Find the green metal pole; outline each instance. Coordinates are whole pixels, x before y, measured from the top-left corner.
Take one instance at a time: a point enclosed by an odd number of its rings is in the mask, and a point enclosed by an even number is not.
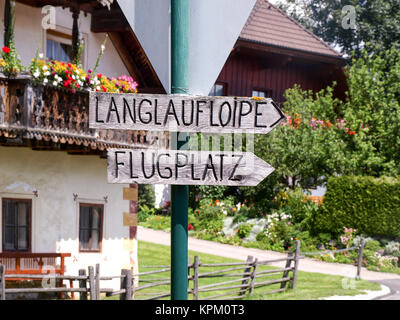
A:
[[[187,300],[188,280],[187,281],[188,271],[188,197],[189,195],[188,186],[171,185],[171,205],[172,209],[171,218],[171,300]],[[189,48],[189,0],[171,0],[171,94],[188,94],[188,78],[189,74],[188,70]],[[178,150],[185,149],[184,145],[189,135],[180,133],[178,142],[178,138],[176,134],[172,136],[173,142],[173,146]]]

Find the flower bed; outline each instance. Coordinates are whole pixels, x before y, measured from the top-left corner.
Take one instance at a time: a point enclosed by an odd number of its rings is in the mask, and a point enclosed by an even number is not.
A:
[[[77,90],[84,90],[119,93],[137,93],[138,83],[132,77],[124,75],[111,78],[91,70],[84,71],[78,62],[76,64],[53,60],[44,59],[44,55],[37,52],[28,69],[32,77],[32,81],[36,84],[45,85],[50,85],[57,88],[65,88],[69,90],[73,93]],[[23,72],[28,68],[23,67],[13,41],[11,40],[9,45],[2,48],[0,63],[0,71],[8,77],[12,78]],[[106,37],[98,56],[94,69],[96,70],[101,57],[105,49]]]
[[[117,78],[110,78],[102,74],[98,73],[94,75],[91,70],[85,71],[74,64],[61,62],[62,61],[47,61],[40,59],[33,59],[33,61],[30,69],[33,77],[33,81],[45,85],[50,84],[55,87],[70,89],[73,94],[77,90],[86,90],[106,92],[125,93],[137,93],[137,88],[138,84],[130,77],[123,75]]]
[[[338,250],[359,246],[361,239],[366,242],[363,258],[363,266],[373,271],[400,273],[399,263],[400,249],[400,242],[382,238],[378,240],[357,234],[357,230],[344,227],[342,233],[336,236],[326,233],[313,234],[310,220],[314,211],[318,209],[318,205],[303,198],[297,198],[297,202],[293,200],[293,195],[289,195],[285,204],[279,209],[266,213],[258,212],[256,218],[254,213],[247,205],[239,203],[235,204],[233,198],[218,200],[205,199],[201,200],[197,209],[189,209],[189,223],[188,230],[190,236],[201,239],[214,241],[226,244],[284,252],[294,250],[294,242],[300,239],[302,252],[311,252],[320,253],[331,249],[333,253],[316,255],[315,258],[324,261],[357,265],[358,259],[358,250],[334,253]],[[169,231],[169,217],[147,214],[147,218],[140,222],[142,226]]]

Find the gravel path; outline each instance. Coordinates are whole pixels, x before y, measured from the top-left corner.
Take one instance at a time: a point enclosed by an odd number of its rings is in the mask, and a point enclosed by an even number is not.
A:
[[[265,260],[286,257],[286,254],[277,252],[222,244],[216,242],[189,238],[188,245],[190,250],[240,260],[246,260],[247,256],[250,255],[261,260]],[[356,267],[351,265],[335,263],[329,263],[315,260],[308,258],[300,260],[299,266],[299,270],[309,272],[316,272],[324,274],[329,274],[347,277],[354,278],[356,274]],[[139,227],[137,235],[139,241],[143,241],[166,245],[170,246],[170,233]],[[365,280],[373,280],[379,282],[384,279],[387,286],[391,281],[386,280],[396,280],[396,283],[400,282],[400,275],[388,273],[369,271],[362,267],[361,278]],[[272,263],[273,266],[282,266],[282,263]]]

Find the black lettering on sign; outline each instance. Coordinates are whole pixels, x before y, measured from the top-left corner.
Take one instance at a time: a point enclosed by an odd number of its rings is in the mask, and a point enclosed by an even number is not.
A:
[[[138,179],[138,176],[134,176],[133,173],[133,156],[132,152],[129,153],[130,157],[130,178],[133,179]]]
[[[203,111],[203,110],[200,109],[202,103],[203,104],[207,104],[207,101],[202,100],[198,100],[200,101],[197,101],[197,113],[196,122],[196,126],[199,126],[199,114],[204,112]]]
[[[258,108],[260,104],[266,105],[268,103],[264,102],[256,102],[255,113],[255,127],[265,128],[268,126],[264,125],[259,125],[258,122],[258,116],[260,116],[263,114],[258,112]]]
[[[162,123],[157,121],[158,115],[158,99],[155,99],[154,113],[154,117],[155,125],[162,125]]]
[[[164,120],[164,126],[166,125],[169,116],[172,115],[174,116],[178,126],[180,125],[176,112],[173,100],[171,98],[170,100]],[[172,113],[171,111],[172,108]]]
[[[188,156],[186,154],[180,153],[176,153],[175,164],[175,178],[178,179],[178,174],[179,168],[181,168],[185,167],[188,163]],[[185,161],[184,164],[180,164],[179,157],[180,156],[181,156],[185,157]]]
[[[132,122],[135,123],[136,123],[136,99],[133,99],[133,114],[132,116],[132,111],[127,100],[126,100],[124,96],[123,101],[124,105],[123,112],[123,122],[126,123],[127,110],[129,115],[129,116]]]
[[[151,112],[146,112],[143,114],[148,115],[148,119],[146,120],[142,118],[142,114],[141,109],[144,102],[150,103],[149,104],[151,107],[152,105],[151,101],[147,99],[143,99],[139,104],[138,109],[138,113],[140,121],[144,124],[149,124],[152,120],[152,116]]]
[[[234,105],[233,118],[233,122],[232,127],[235,127],[236,123],[236,118],[237,104],[237,100],[238,99],[234,98]]]
[[[200,178],[196,178],[194,172],[195,174],[195,159],[194,161],[195,156],[196,155],[192,154],[191,161],[191,179],[195,181],[197,180],[201,180]]]
[[[117,107],[116,106],[115,101],[113,96],[111,96],[111,98],[108,112],[106,121],[108,122],[110,121],[111,113],[111,112],[115,112],[117,118],[117,122],[120,123],[120,119]]]
[[[232,109],[230,103],[226,101],[220,106],[219,115],[219,120],[222,127],[224,127],[229,124],[230,121],[232,116]],[[228,106],[228,116],[225,123],[224,124],[222,117],[224,104]]]
[[[119,168],[118,170],[119,165],[125,166],[124,165],[126,164],[123,162],[118,162],[118,154],[124,154],[127,152],[123,151],[116,151],[115,154],[115,177],[118,178],[119,176]]]
[[[194,116],[194,102],[192,99],[191,103],[191,107],[190,122],[186,123],[185,120],[185,101],[182,102],[182,121],[185,126],[189,126],[193,124]]]
[[[245,155],[232,155],[232,157],[239,157],[239,159],[237,163],[236,163],[228,180],[234,181],[238,181],[242,180],[242,176],[235,176],[235,173],[241,161],[244,156]]]
[[[142,170],[143,174],[146,179],[149,179],[153,177],[155,173],[155,155],[156,154],[152,153],[152,168],[151,173],[148,177],[146,174],[145,165],[145,152],[141,152],[142,158],[141,162]]]
[[[240,103],[239,120],[239,129],[241,126],[242,122],[242,118],[246,116],[251,113],[252,109],[252,104],[250,102],[246,101],[241,101]],[[249,108],[247,112],[243,112],[243,105],[246,104],[250,107]]]
[[[207,174],[208,170],[212,170],[214,177],[217,182],[218,179],[216,173],[215,168],[213,164],[212,155],[210,154],[209,153],[207,163],[204,170],[202,178],[204,181]]]
[[[171,178],[173,174],[171,168],[167,167],[164,168],[164,170],[169,172],[169,175],[167,176],[165,176],[161,174],[160,165],[160,158],[163,156],[170,158],[170,154],[166,153],[162,154],[159,154],[157,158],[157,171],[159,176],[164,179],[169,179]]]
[[[223,157],[227,156],[225,155],[227,154],[220,154],[215,156],[219,156],[220,158],[220,181],[222,181],[224,177],[223,172],[224,166]]]
[[[213,123],[213,112],[214,114],[213,109],[214,101],[210,101],[210,125],[214,127],[218,127],[218,124]]]
[[[99,106],[98,105],[99,100],[97,96],[96,97],[96,109],[95,107],[96,113],[96,117],[95,119],[96,123],[104,123],[104,120],[99,120],[98,109]]]

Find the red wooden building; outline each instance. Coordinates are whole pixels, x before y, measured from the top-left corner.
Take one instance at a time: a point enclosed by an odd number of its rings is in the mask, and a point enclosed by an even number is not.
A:
[[[334,50],[327,44],[287,15],[282,11],[265,0],[258,0],[237,41],[210,94],[212,95],[247,96],[263,96],[270,97],[279,104],[284,100],[283,95],[285,90],[299,84],[302,88],[316,92],[336,81],[337,85],[335,92],[337,97],[344,98],[346,87],[343,69],[345,62],[341,55]]]

